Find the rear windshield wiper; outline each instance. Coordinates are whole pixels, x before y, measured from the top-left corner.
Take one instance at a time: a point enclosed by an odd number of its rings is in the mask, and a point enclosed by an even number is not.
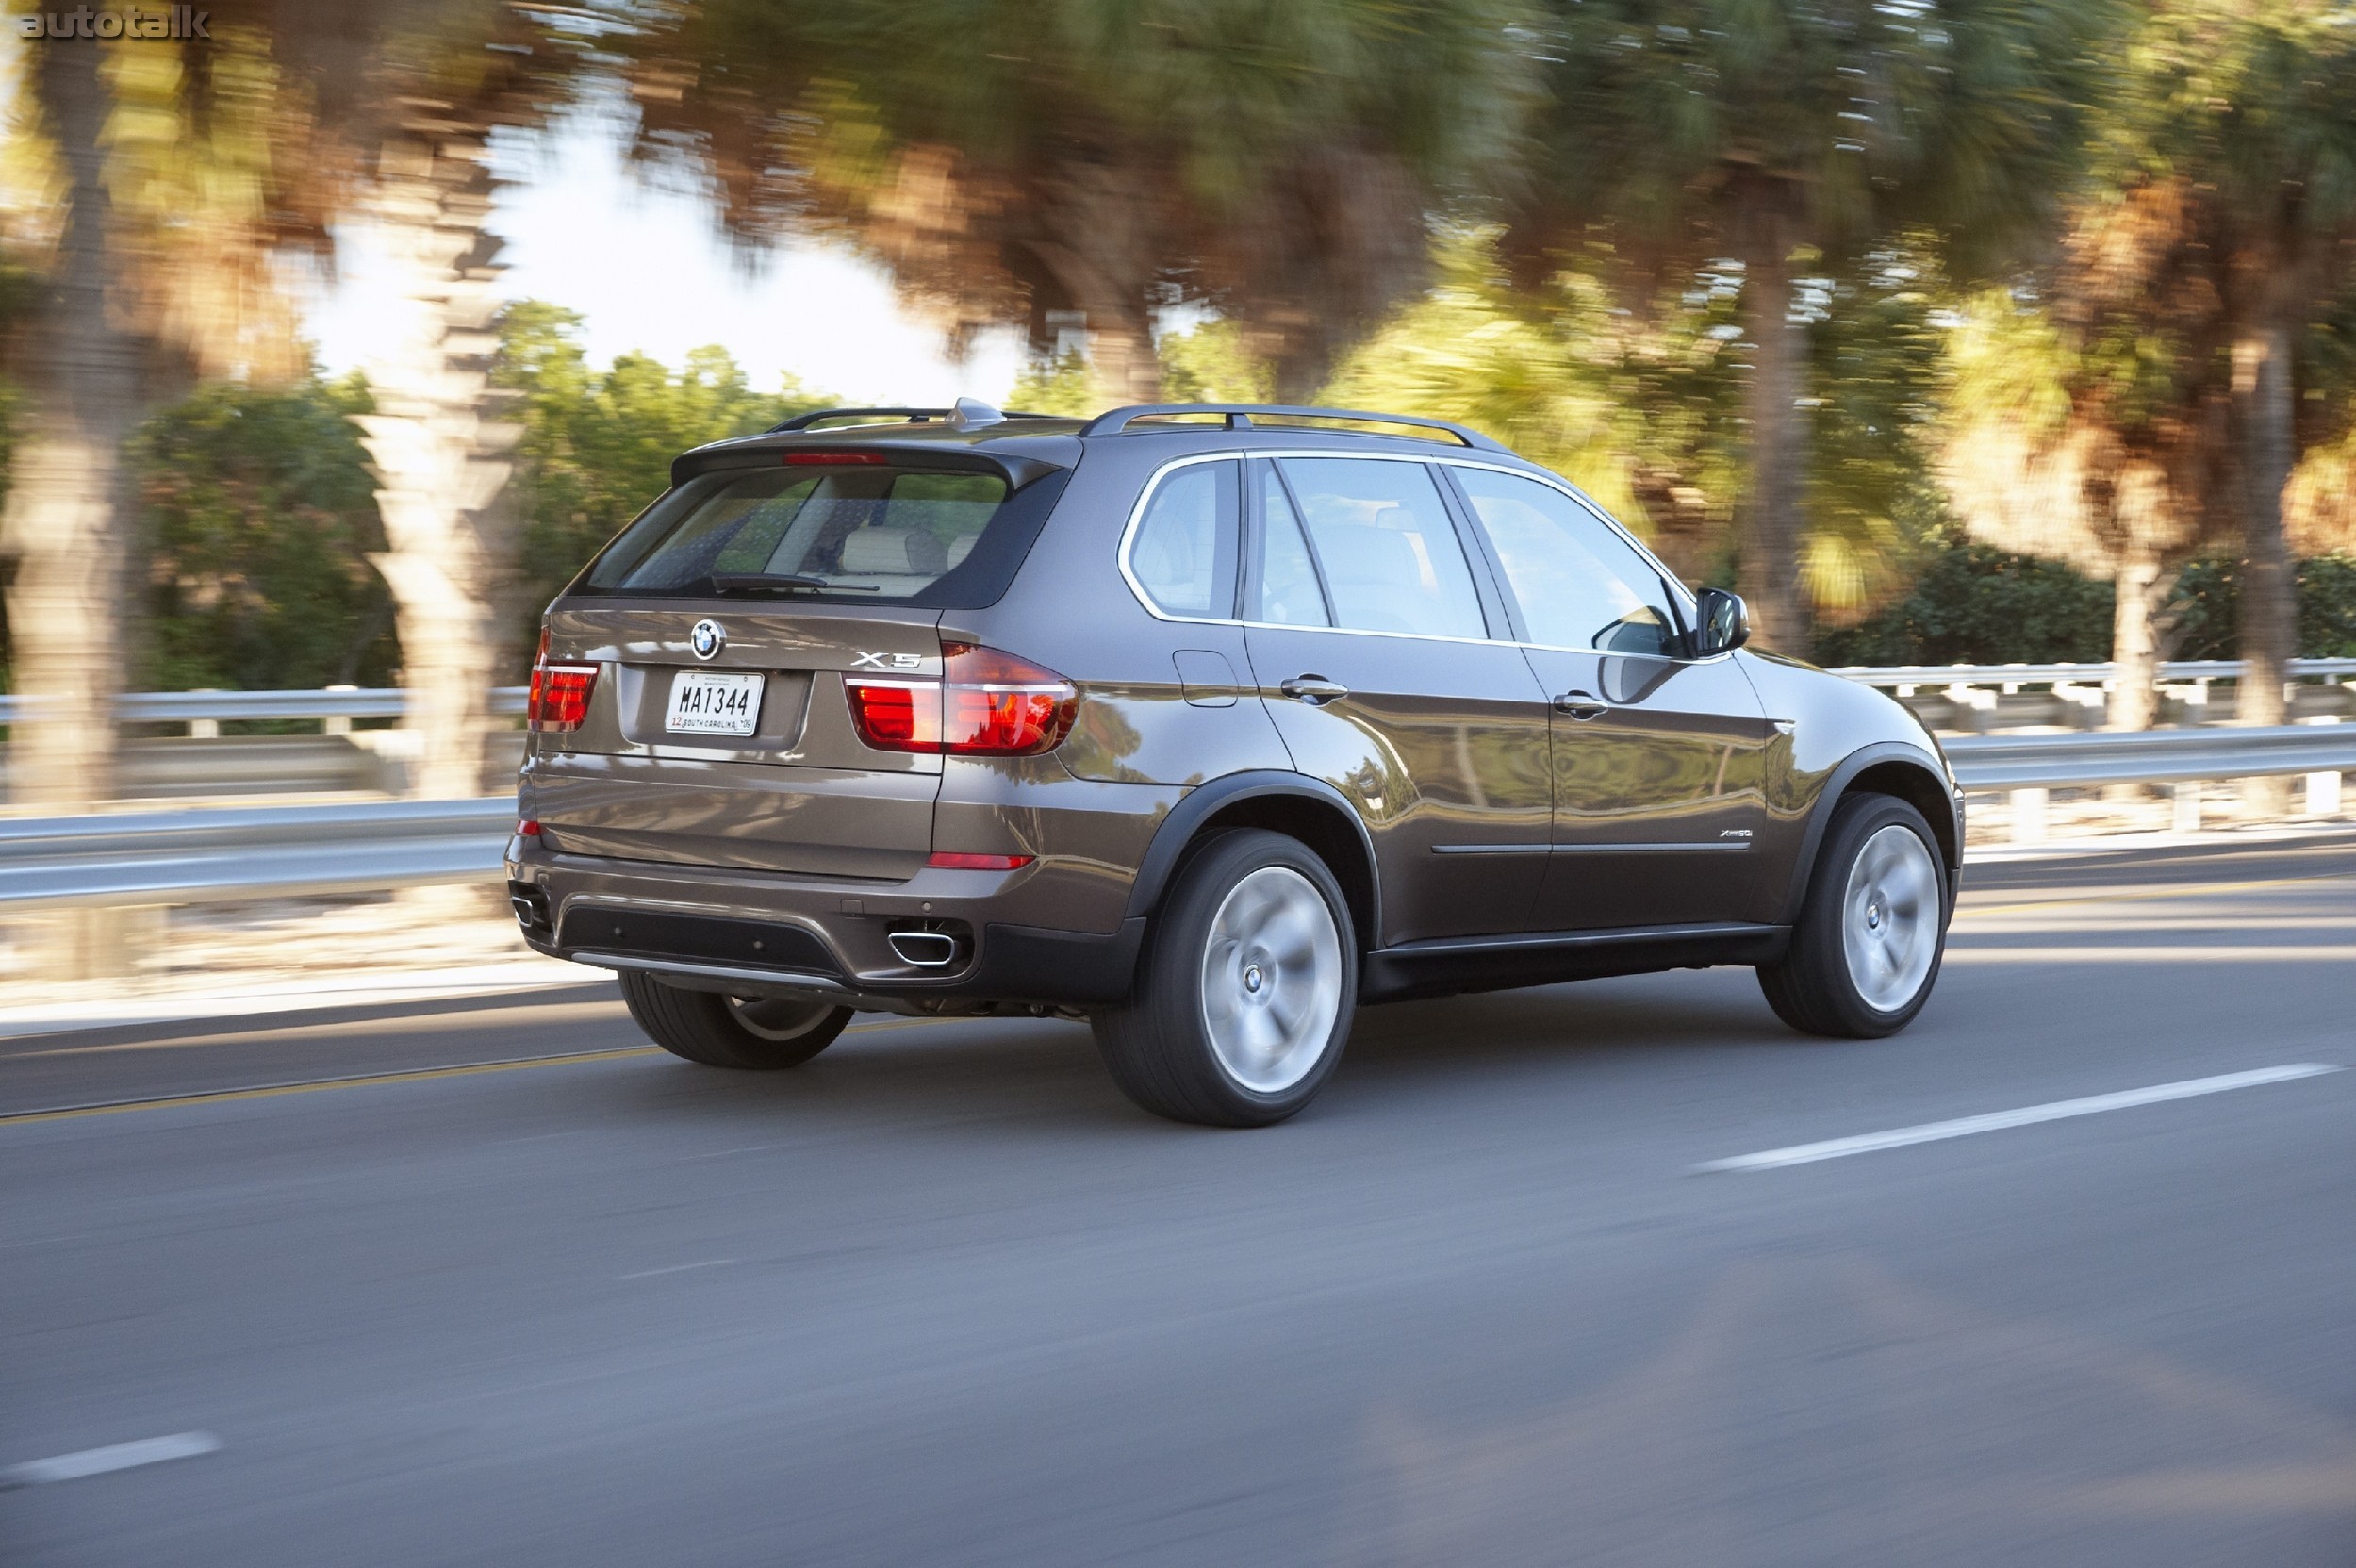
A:
[[[712,588],[719,593],[805,590],[865,592],[880,592],[881,588],[874,585],[839,584],[821,577],[797,573],[766,573],[716,572],[708,576]]]

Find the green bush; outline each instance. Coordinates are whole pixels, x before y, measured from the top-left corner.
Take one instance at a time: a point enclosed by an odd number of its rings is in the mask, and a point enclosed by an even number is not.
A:
[[[1943,550],[1929,560],[1905,597],[1856,626],[1819,633],[1817,657],[1826,666],[2095,661],[2109,658],[2115,596],[2110,584],[2086,579],[2064,565],[1966,543]]]

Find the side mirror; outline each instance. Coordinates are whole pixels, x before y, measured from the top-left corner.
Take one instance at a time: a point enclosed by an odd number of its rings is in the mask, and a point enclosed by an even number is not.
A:
[[[1697,625],[1692,636],[1695,656],[1706,656],[1740,648],[1750,639],[1750,628],[1746,605],[1739,596],[1722,589],[1709,588],[1701,591],[1697,606]]]

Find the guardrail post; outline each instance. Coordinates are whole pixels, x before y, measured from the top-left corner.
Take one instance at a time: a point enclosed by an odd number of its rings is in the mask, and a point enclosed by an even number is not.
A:
[[[192,739],[218,739],[220,733],[220,721],[213,718],[199,718],[189,720],[189,736]],[[219,688],[194,688],[201,692],[209,692]]]
[[[2012,841],[2017,844],[2030,845],[2045,843],[2048,839],[2050,790],[2041,788],[2015,788],[2009,792]]]
[[[2343,774],[2335,771],[2308,773],[2305,777],[2305,815],[2312,817],[2337,817],[2341,812]],[[2309,718],[2304,723],[2316,726],[2335,725],[2340,722],[2336,716]]]
[[[349,735],[352,732],[352,718],[348,715],[331,715],[322,718],[322,734],[329,735]],[[358,687],[350,684],[329,685],[324,689],[330,691],[356,691]]]
[[[2174,784],[2173,830],[2179,834],[2198,834],[2202,827],[2203,782],[2196,780],[2185,780]]]

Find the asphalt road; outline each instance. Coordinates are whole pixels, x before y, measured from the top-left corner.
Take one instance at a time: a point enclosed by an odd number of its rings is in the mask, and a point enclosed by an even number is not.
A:
[[[644,1051],[610,991],[236,1025],[52,1035],[0,1044],[0,1468],[174,1434],[208,1433],[217,1450],[86,1476],[1,1470],[0,1561],[11,1564],[1663,1564],[2328,1565],[2356,1561],[2356,1070],[2303,1077],[1771,1169],[1697,1175],[1696,1166],[1748,1153],[2288,1065],[2356,1065],[2356,850],[2338,845],[1978,870],[1936,999],[1891,1042],[1825,1044],[1783,1032],[1742,970],[1651,977],[1371,1011],[1327,1093],[1292,1125],[1240,1134],[1160,1124],[1117,1098],[1079,1025],[997,1021],[866,1026],[795,1074],[729,1076]]]

